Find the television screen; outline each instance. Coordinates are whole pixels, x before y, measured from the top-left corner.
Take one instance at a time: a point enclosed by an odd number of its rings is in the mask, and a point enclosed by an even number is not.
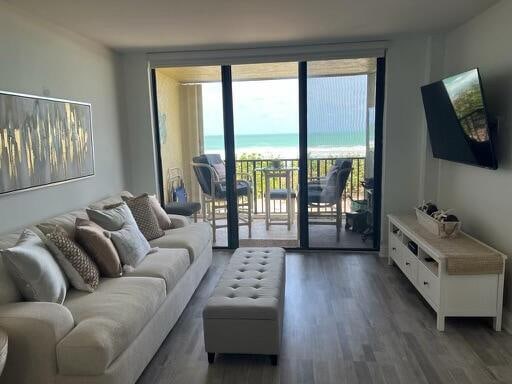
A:
[[[492,133],[484,101],[480,77],[478,69],[474,69],[425,86],[421,88],[429,135],[434,157],[447,160],[496,169],[497,163],[493,146]]]

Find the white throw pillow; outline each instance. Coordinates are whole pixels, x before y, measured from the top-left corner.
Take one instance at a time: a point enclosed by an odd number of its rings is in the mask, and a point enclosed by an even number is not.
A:
[[[126,203],[121,203],[103,210],[87,209],[87,213],[92,221],[99,225],[110,232],[111,239],[115,246],[122,264],[136,267],[147,255],[151,248],[149,243],[139,229],[135,220],[129,208]]]
[[[21,235],[17,243],[14,247],[1,251],[3,255],[3,261],[15,284],[25,299],[29,301],[50,302],[62,304],[65,298],[67,289],[67,281],[62,271],[50,252],[45,246],[40,237],[33,231],[26,229]]]

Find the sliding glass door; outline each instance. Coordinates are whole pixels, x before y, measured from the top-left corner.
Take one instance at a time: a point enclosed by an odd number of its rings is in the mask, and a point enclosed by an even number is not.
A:
[[[375,132],[375,95],[377,62],[375,58],[342,60],[312,61],[307,63],[307,192],[309,246],[313,248],[335,248],[358,249],[373,248],[374,204]]]
[[[299,233],[297,226],[298,146],[299,129],[298,118],[298,67],[296,62],[231,65],[233,96],[233,107],[237,186],[237,200],[240,226],[239,233],[239,242],[241,246],[279,246],[293,248],[299,247]]]
[[[156,132],[162,202],[174,213],[188,214],[210,224],[214,233],[214,247],[256,246],[279,246],[291,248],[358,249],[379,249],[380,191],[384,59],[364,58],[355,59],[207,66],[160,68],[153,71],[158,126]]]
[[[220,66],[197,66],[195,67],[178,67],[155,69],[154,74],[154,86],[156,95],[158,124],[156,131],[157,145],[159,156],[161,195],[162,202],[171,213],[190,215],[194,221],[205,221],[211,224],[215,236],[214,246],[228,247],[226,183],[223,102],[223,90]]]

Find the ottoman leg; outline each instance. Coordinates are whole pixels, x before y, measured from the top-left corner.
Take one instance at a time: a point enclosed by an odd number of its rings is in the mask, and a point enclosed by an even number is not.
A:
[[[276,366],[278,363],[278,355],[270,355],[271,364],[274,366]]]
[[[215,357],[215,353],[208,353],[208,362],[211,364],[215,363],[214,362]]]

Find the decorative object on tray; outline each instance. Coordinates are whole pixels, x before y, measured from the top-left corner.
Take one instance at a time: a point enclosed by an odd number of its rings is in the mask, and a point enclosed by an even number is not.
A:
[[[24,190],[77,179],[94,175],[94,166],[93,143],[90,104],[4,92],[0,92],[0,194]]]
[[[437,236],[444,238],[457,236],[462,224],[455,215],[451,214],[449,209],[447,210],[438,209],[436,205],[431,202],[425,203],[415,208],[415,209],[418,222],[429,231]]]

